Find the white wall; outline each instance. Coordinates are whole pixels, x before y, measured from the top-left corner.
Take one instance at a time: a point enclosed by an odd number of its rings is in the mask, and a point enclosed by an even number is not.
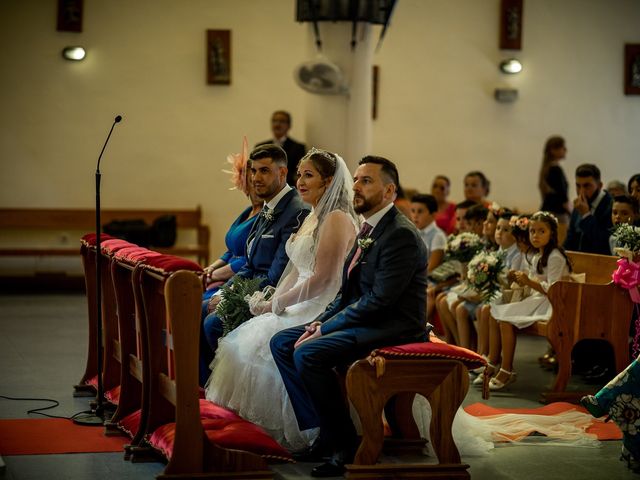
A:
[[[631,175],[640,171],[640,96],[623,96],[623,52],[625,43],[640,43],[640,2],[633,0],[525,0],[524,6],[523,44],[520,52],[500,51],[498,47],[498,22],[499,0],[400,0],[398,4],[384,45],[373,61],[381,66],[379,117],[374,123],[374,151],[394,159],[400,168],[401,180],[406,186],[428,190],[434,174],[448,174],[453,182],[452,199],[462,199],[462,179],[467,170],[482,169],[492,181],[492,199],[503,205],[532,210],[539,206],[537,179],[544,141],[553,133],[565,136],[569,151],[564,167],[571,184],[576,165],[592,162],[600,166],[604,180],[619,179],[626,182]],[[500,104],[493,99],[493,89],[499,86],[509,86],[519,89],[520,99],[511,104]],[[520,75],[507,76],[498,71],[499,60],[515,55],[523,62],[524,70]]]
[[[85,0],[84,32],[79,34],[55,31],[57,0],[3,0],[0,4],[0,103],[0,207],[93,207],[95,161],[115,114],[124,115],[103,158],[103,207],[188,208],[201,204],[212,231],[212,249],[223,250],[223,233],[245,203],[239,192],[228,192],[227,176],[221,173],[227,154],[239,150],[243,133],[251,143],[269,138],[269,114],[280,107],[293,112],[292,136],[304,140],[304,132],[315,127],[307,124],[308,94],[296,87],[291,74],[297,63],[309,59],[308,26],[295,23],[295,0],[109,0]],[[383,47],[373,58],[380,67],[379,117],[373,128],[373,152],[393,159],[399,165],[404,186],[428,189],[434,174],[447,173],[455,183],[451,198],[460,200],[462,175],[470,169],[483,169],[493,182],[491,197],[503,204],[533,210],[539,203],[535,185],[545,137],[557,133],[566,136],[570,153],[564,167],[570,179],[577,164],[590,161],[601,165],[605,179],[625,179],[640,170],[640,96],[622,95],[623,43],[640,43],[640,3],[636,0],[526,0],[525,5],[523,50],[516,55],[524,62],[524,73],[508,79],[496,67],[510,52],[498,51],[498,0],[399,0]],[[205,29],[232,28],[232,86],[212,86],[205,83]],[[512,104],[499,104],[492,98],[495,86],[512,85],[520,90],[520,99]],[[83,44],[89,53],[85,62],[68,63],[59,56],[64,45]]]

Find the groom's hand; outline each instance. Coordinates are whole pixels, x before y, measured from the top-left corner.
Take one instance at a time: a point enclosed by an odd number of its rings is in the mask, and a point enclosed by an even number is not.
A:
[[[305,331],[296,342],[294,345],[294,349],[298,348],[301,344],[305,342],[322,336],[320,325],[321,327],[322,323],[320,322],[313,322],[305,327]]]
[[[210,298],[210,299],[208,303],[207,309],[209,313],[215,312],[217,306],[221,299],[221,295],[215,295]]]

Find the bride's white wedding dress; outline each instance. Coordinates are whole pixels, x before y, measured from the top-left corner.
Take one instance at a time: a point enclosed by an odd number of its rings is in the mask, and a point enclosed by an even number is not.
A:
[[[281,330],[309,322],[322,313],[337,294],[337,281],[332,286],[315,297],[290,306],[282,314],[266,313],[253,318],[238,327],[220,340],[215,359],[212,365],[212,373],[206,386],[206,399],[233,410],[241,416],[263,427],[280,443],[293,450],[301,449],[310,444],[318,433],[315,431],[300,432],[288,395],[271,354],[269,343],[272,336]],[[313,234],[308,232],[292,236],[286,244],[286,250],[292,266],[297,270],[297,280],[292,290],[307,281],[314,274],[315,254]]]

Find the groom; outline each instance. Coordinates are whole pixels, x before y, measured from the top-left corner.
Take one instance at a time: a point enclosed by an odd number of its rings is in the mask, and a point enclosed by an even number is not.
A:
[[[262,145],[255,148],[249,156],[250,179],[253,183],[255,194],[265,202],[260,218],[254,223],[247,242],[247,264],[228,281],[232,283],[236,277],[252,278],[262,277],[260,288],[270,285],[276,286],[289,260],[285,248],[286,243],[291,234],[296,232],[310,211],[300,197],[297,191],[287,184],[287,156],[283,149],[276,145]],[[210,374],[209,366],[215,355],[219,339],[223,332],[222,320],[216,315],[215,310],[220,299],[220,295],[214,295],[209,302],[209,313],[203,320],[203,330],[200,343],[200,381],[203,386]]]
[[[288,392],[301,430],[320,427],[319,439],[306,451],[296,457],[302,461],[318,461],[330,455],[329,461],[312,469],[311,476],[320,477],[343,475],[346,463],[352,463],[356,447],[356,434],[334,368],[348,365],[378,347],[427,340],[426,306],[426,249],[415,226],[392,205],[398,186],[398,173],[395,165],[383,157],[367,156],[361,160],[354,176],[354,210],[365,218],[365,222],[344,265],[342,287],[336,298],[321,315],[308,325],[290,328],[276,334],[271,341],[271,350]]]

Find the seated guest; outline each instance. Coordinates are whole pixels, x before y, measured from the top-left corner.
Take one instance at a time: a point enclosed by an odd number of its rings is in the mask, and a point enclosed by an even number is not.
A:
[[[471,171],[464,176],[464,193],[465,199],[488,207],[491,204],[486,199],[490,191],[490,182],[484,174],[480,171]]]
[[[271,128],[274,138],[257,143],[256,147],[261,145],[272,144],[278,145],[285,151],[287,158],[287,166],[288,170],[287,177],[287,183],[292,186],[296,185],[297,166],[301,158],[305,155],[306,149],[305,145],[296,141],[287,135],[291,127],[292,119],[289,112],[282,110],[278,110],[273,113],[271,119]]]
[[[629,179],[628,186],[628,193],[631,197],[635,198],[636,201],[640,203],[640,174],[635,174]]]
[[[628,194],[627,190],[627,186],[619,180],[612,180],[607,183],[606,190],[612,197],[627,195]]]
[[[436,199],[438,206],[438,210],[435,216],[436,225],[448,235],[454,232],[456,220],[455,217],[456,204],[447,200],[450,192],[450,182],[449,178],[443,175],[437,175],[432,182],[431,193]]]
[[[637,222],[639,214],[638,202],[633,198],[627,195],[620,195],[613,198],[612,215],[612,221],[614,229],[618,225],[626,223],[626,224],[633,225]],[[614,235],[612,234],[609,240],[611,255],[615,255],[614,247],[617,247]]]
[[[261,287],[276,286],[289,260],[285,248],[286,242],[291,234],[297,232],[304,219],[309,213],[309,208],[304,203],[296,190],[291,188],[286,182],[287,172],[287,155],[278,145],[263,145],[254,149],[250,155],[250,170],[255,194],[265,202],[260,216],[251,230],[247,247],[247,263],[228,282],[232,282],[237,277],[251,278],[262,277]],[[210,375],[209,367],[215,355],[219,339],[224,331],[222,321],[214,312],[220,300],[220,295],[213,295],[209,302],[208,315],[204,318],[200,346],[200,379],[203,384]]]
[[[611,217],[611,210],[612,198],[602,187],[601,175],[598,167],[592,164],[583,164],[578,166],[575,173],[576,187],[578,197],[574,201],[574,209],[571,215],[569,227],[564,246],[566,250],[607,255],[610,253],[609,240],[610,230],[612,226]]]
[[[205,275],[206,287],[203,297],[203,318],[206,317],[209,300],[218,289],[220,285],[228,280],[246,264],[246,244],[251,230],[264,203],[256,194],[247,172],[248,151],[245,156],[241,155],[235,155],[229,159],[232,164],[232,180],[235,189],[242,191],[251,201],[251,206],[246,208],[231,225],[225,236],[226,252],[213,263],[204,269]]]
[[[444,256],[444,249],[446,245],[446,234],[436,225],[434,215],[437,210],[437,203],[435,197],[431,195],[418,194],[411,197],[411,219],[418,229],[421,237],[427,249],[428,272],[430,272],[436,267],[441,264]]]
[[[398,183],[397,169],[393,163],[381,157],[364,157],[354,175],[354,208],[365,218],[362,234],[344,263],[341,291],[326,310],[308,324],[283,330],[270,339],[271,350],[285,385],[301,430],[320,428],[318,440],[296,458],[306,461],[321,461],[327,456],[329,460],[313,469],[311,475],[315,477],[341,476],[345,471],[345,465],[353,462],[357,444],[357,437],[335,368],[342,368],[367,355],[374,349],[382,346],[427,341],[429,329],[425,320],[426,250],[415,226],[393,206],[393,201]]]

